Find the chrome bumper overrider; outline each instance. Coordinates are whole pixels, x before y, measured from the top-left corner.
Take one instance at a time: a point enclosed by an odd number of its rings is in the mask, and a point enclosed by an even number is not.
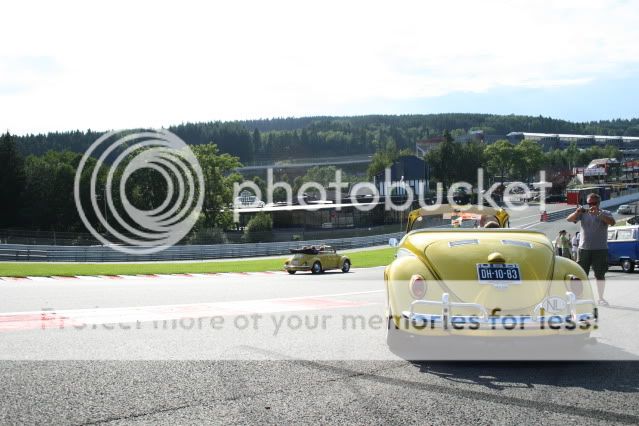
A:
[[[508,315],[502,316],[490,315],[484,306],[476,303],[452,302],[448,293],[444,293],[440,301],[430,300],[416,300],[411,303],[410,310],[402,311],[402,318],[417,328],[468,329],[471,324],[480,329],[487,326],[493,329],[499,328],[514,329],[551,329],[577,327],[594,324],[597,320],[597,310],[595,302],[590,299],[577,299],[573,292],[566,292],[565,296],[566,308],[564,314],[549,314],[544,311],[544,300],[535,307],[532,315]],[[416,313],[415,308],[420,305],[441,307],[441,313],[435,314]],[[475,315],[451,315],[451,308],[463,308],[477,311]],[[593,312],[577,314],[577,305],[593,305]]]

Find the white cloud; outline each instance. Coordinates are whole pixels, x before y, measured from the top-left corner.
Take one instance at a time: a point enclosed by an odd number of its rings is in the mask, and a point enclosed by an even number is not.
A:
[[[79,128],[99,129],[166,125],[187,121],[337,113],[352,105],[364,105],[369,99],[397,101],[436,96],[459,91],[481,92],[504,86],[537,88],[579,84],[624,73],[639,59],[639,28],[635,23],[639,6],[632,2],[508,2],[504,1],[414,2],[229,2],[27,2],[3,5],[0,37],[11,42],[0,45],[0,126],[18,132]],[[23,58],[42,58],[54,65],[48,68]]]

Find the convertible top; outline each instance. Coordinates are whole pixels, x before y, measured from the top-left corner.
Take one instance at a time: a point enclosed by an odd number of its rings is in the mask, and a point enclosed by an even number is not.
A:
[[[301,248],[293,249],[289,249],[290,252],[294,254],[305,254],[316,255],[320,253],[325,252],[335,251],[332,246],[326,245],[318,246],[305,246]]]
[[[306,246],[304,247],[295,249],[293,248],[289,249],[290,253],[295,254],[305,254],[316,255],[320,252],[319,251],[316,247],[312,246]]]
[[[479,220],[484,217],[491,216],[495,218],[501,228],[507,228],[509,216],[507,212],[503,209],[497,209],[485,206],[472,205],[462,206],[458,208],[454,208],[449,205],[443,205],[436,208],[422,208],[411,211],[408,216],[407,228],[407,232],[411,231],[416,220],[421,217],[428,216],[441,216],[445,219],[450,219],[457,216],[463,220]]]

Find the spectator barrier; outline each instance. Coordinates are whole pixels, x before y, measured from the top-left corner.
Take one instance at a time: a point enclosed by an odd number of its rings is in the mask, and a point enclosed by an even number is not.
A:
[[[8,244],[0,245],[0,260],[9,261],[85,262],[128,262],[151,261],[174,261],[224,259],[282,255],[289,254],[289,249],[307,245],[331,245],[339,250],[351,249],[387,245],[390,238],[401,238],[402,233],[392,233],[373,236],[293,242],[228,244],[204,245],[178,245],[170,247],[160,252],[143,255],[135,255],[123,253],[108,246],[86,246],[82,247],[70,246],[39,245],[35,246],[15,244]]]

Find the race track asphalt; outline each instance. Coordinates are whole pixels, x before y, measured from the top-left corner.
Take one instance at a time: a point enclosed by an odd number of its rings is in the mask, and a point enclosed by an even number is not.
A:
[[[613,269],[609,274],[607,297],[612,306],[601,308],[602,323],[615,325],[597,332],[599,342],[586,350],[599,356],[598,361],[536,362],[506,361],[407,361],[388,351],[384,340],[385,328],[376,321],[383,313],[385,299],[380,268],[355,269],[350,273],[303,274],[267,273],[203,275],[105,280],[101,278],[0,281],[0,424],[244,424],[248,423],[439,424],[567,424],[639,424],[639,363],[634,360],[639,353],[636,323],[639,318],[639,273],[629,275]],[[552,235],[567,224],[556,222],[532,227]],[[365,323],[344,328],[345,315],[364,314]],[[209,318],[224,318],[213,324]]]

